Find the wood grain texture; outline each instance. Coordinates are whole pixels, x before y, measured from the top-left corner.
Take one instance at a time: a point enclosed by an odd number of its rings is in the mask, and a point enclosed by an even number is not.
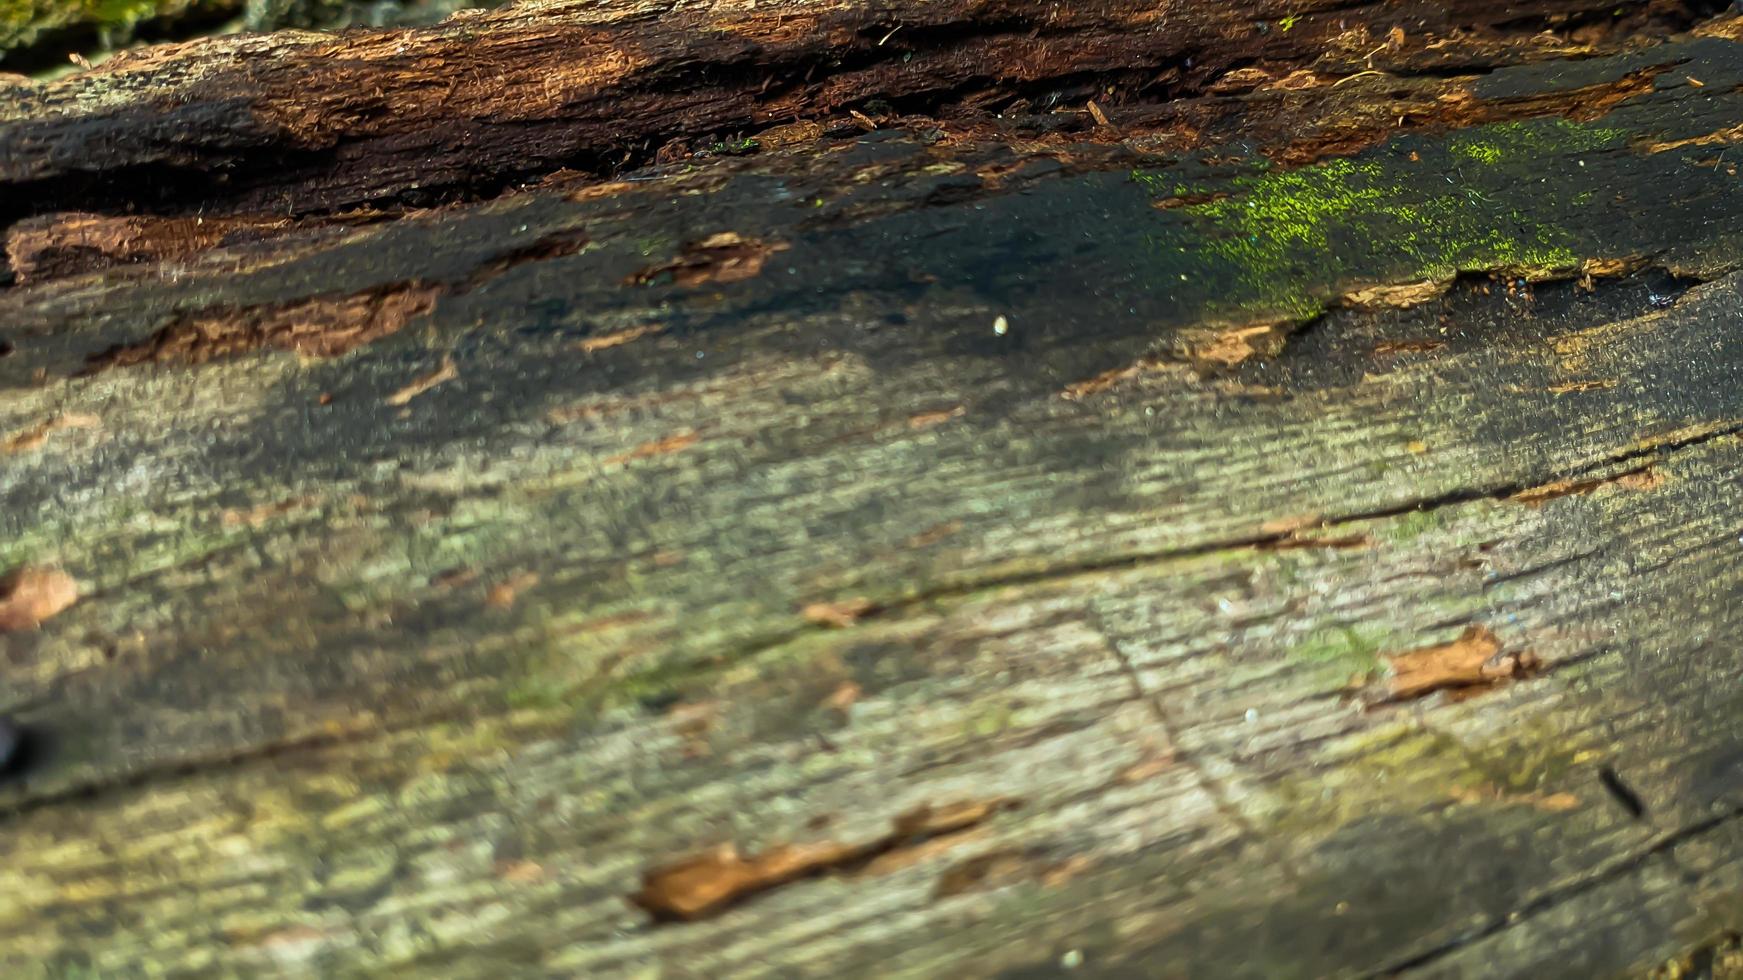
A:
[[[4,99],[0,179],[14,192],[7,248],[17,276],[0,305],[0,566],[64,570],[79,600],[36,628],[0,633],[10,712],[33,733],[32,767],[0,787],[0,967],[9,976],[263,974],[497,976],[951,975],[1628,976],[1723,947],[1743,926],[1735,635],[1743,620],[1743,272],[1733,144],[1743,112],[1740,24],[1653,5],[1630,33],[1497,29],[1493,4],[1414,14],[1396,64],[1329,70],[1330,18],[1389,26],[1365,6],[1274,15],[1246,64],[1148,89],[1110,81],[1228,39],[1233,5],[1178,8],[1169,49],[1115,44],[1149,7],[1105,4],[1048,14],[1016,6],[774,9],[519,6],[422,32],[208,41]],[[395,143],[456,103],[327,116],[324,157],[303,167],[272,156],[314,132],[261,113],[276,98],[317,116],[405,81],[404,65],[603,64],[633,31],[647,60],[543,104],[508,79],[469,94],[526,110],[469,142]],[[948,67],[979,44],[1044,86],[1094,78],[1096,104],[1045,111],[1022,85],[976,104]],[[924,78],[914,105],[870,116],[883,36],[899,19]],[[534,144],[626,151],[656,135],[686,148],[584,174]],[[334,44],[358,54],[353,82],[309,87],[310,59]],[[1058,63],[1013,56],[1030,35],[1084,42]],[[782,87],[697,70],[718,61],[787,72]],[[456,199],[421,208],[402,192],[428,179]],[[193,176],[161,187],[128,181],[162,165]],[[761,119],[754,146],[724,145]]]

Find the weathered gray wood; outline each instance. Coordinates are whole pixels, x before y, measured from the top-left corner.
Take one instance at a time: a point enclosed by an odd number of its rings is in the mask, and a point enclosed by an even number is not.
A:
[[[64,567],[85,595],[36,631],[1,632],[11,710],[42,739],[35,767],[1,790],[0,959],[8,975],[411,971],[442,976],[728,974],[1590,975],[1639,973],[1738,931],[1736,687],[1743,340],[1734,164],[1743,58],[1732,20],[1690,36],[1577,53],[1489,42],[1504,66],[1476,77],[1319,76],[1303,86],[1102,109],[1110,126],[1022,141],[985,119],[861,132],[824,125],[797,142],[599,180],[566,174],[513,194],[417,213],[232,214],[218,237],[182,214],[70,216],[43,202],[8,237],[20,283],[0,294],[0,566]],[[659,867],[724,843],[746,855],[829,842],[862,854],[693,922],[656,923],[629,902]],[[1498,684],[1422,695],[1397,686],[1391,660],[1463,638],[1511,666]],[[1011,800],[950,833],[892,840],[891,824],[928,806]],[[1190,117],[1205,133],[1170,143],[1155,130]],[[1392,94],[1431,112],[1391,120]]]

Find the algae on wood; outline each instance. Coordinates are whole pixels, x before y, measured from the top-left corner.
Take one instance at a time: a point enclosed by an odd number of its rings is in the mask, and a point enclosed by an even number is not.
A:
[[[1743,621],[1736,473],[1743,464],[1743,216],[1728,150],[1743,117],[1743,21],[1606,30],[1595,14],[1484,35],[1502,5],[1452,3],[1430,28],[1339,47],[1330,12],[1252,32],[1260,67],[1221,64],[1145,89],[1109,46],[1086,81],[1063,55],[1011,80],[949,73],[978,41],[1006,51],[1038,26],[940,10],[929,32],[846,3],[809,11],[869,58],[920,64],[912,105],[871,106],[884,62],[831,64],[772,14],[734,41],[703,13],[652,22],[641,5],[516,9],[420,33],[217,41],[47,85],[0,89],[0,175],[14,283],[0,295],[0,566],[65,570],[80,596],[37,629],[0,632],[10,711],[39,738],[33,767],[0,790],[0,962],[8,976],[200,972],[610,976],[649,973],[1356,975],[1625,975],[1724,948],[1739,922],[1739,719],[1732,638]],[[359,110],[366,77],[414,93],[394,44],[421,58],[471,29],[536,65],[585,20],[600,58],[640,30],[653,67],[470,129],[450,154],[412,146],[402,122],[485,105],[491,86],[406,102],[402,120]],[[680,103],[637,102],[696,50],[780,82],[698,71]],[[329,45],[356,45],[358,76],[290,98]],[[1102,45],[1143,10],[1100,3],[1058,15]],[[1205,4],[1180,25],[1218,38],[1235,16]]]

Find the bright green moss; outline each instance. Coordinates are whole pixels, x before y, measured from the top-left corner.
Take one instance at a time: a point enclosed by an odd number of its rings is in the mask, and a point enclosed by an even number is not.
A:
[[[1518,122],[1501,123],[1458,134],[1447,140],[1453,158],[1490,165],[1519,160],[1539,162],[1546,156],[1594,151],[1615,146],[1625,139],[1625,131],[1580,124],[1561,119],[1534,123]]]
[[[1299,289],[1303,275],[1311,270],[1296,264],[1301,256],[1332,253],[1332,233],[1355,216],[1383,211],[1388,195],[1377,163],[1339,159],[1317,167],[1260,176],[1249,181],[1243,194],[1187,208],[1187,212],[1210,222],[1221,233],[1210,240],[1210,252],[1247,272],[1239,280],[1251,293],[1249,300],[1276,313],[1297,317],[1311,316],[1320,310],[1321,300]]]
[[[1470,161],[1487,165],[1497,164],[1503,159],[1503,151],[1492,143],[1473,140],[1456,140],[1451,144],[1454,154]]]
[[[1136,173],[1133,180],[1154,197],[1191,198],[1220,192],[1225,196],[1168,210],[1169,220],[1186,221],[1186,240],[1154,236],[1171,263],[1191,262],[1189,275],[1212,284],[1210,306],[1245,317],[1309,318],[1346,288],[1365,284],[1451,278],[1458,273],[1522,267],[1569,268],[1582,257],[1581,242],[1563,230],[1577,201],[1591,201],[1590,175],[1580,165],[1579,154],[1620,145],[1623,133],[1559,120],[1483,127],[1440,142],[1412,139],[1365,153],[1294,170],[1258,172],[1199,185],[1167,173]]]
[[[1162,174],[1134,169],[1131,173],[1131,179],[1157,197],[1161,197],[1171,194],[1178,196],[1188,193],[1188,188]]]

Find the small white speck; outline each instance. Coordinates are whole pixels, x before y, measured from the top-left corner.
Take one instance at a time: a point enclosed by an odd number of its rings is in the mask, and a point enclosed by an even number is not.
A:
[[[1257,723],[1259,716],[1259,712],[1254,708],[1250,708],[1245,711],[1244,717],[1247,724]]]
[[[699,351],[695,353],[697,359],[703,359],[705,356],[704,352]]]
[[[1063,954],[1060,960],[1061,966],[1066,969],[1075,969],[1082,965],[1084,958],[1080,950],[1074,949]]]
[[[993,330],[996,336],[1005,336],[1009,330],[1009,323],[1007,317],[1003,315],[1000,315],[995,318],[993,325]]]

